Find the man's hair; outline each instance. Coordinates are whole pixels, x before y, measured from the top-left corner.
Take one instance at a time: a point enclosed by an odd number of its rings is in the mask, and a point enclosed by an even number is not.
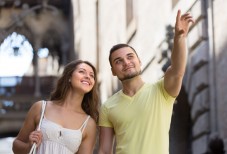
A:
[[[128,47],[132,49],[137,56],[138,58],[138,55],[135,49],[132,47],[130,45],[121,43],[122,44],[117,44],[113,46],[110,50],[109,55],[109,62],[112,67],[111,58],[112,53],[121,48]]]

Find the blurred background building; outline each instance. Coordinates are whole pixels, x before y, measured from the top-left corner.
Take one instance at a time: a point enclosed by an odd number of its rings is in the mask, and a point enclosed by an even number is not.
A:
[[[91,61],[96,67],[98,71],[100,96],[102,102],[121,88],[118,79],[112,76],[108,60],[109,50],[116,43],[128,43],[136,49],[142,61],[142,76],[146,82],[151,82],[161,77],[169,65],[174,33],[174,27],[177,10],[180,9],[184,12],[190,11],[196,22],[191,28],[188,37],[188,65],[181,92],[175,104],[170,133],[170,154],[201,154],[207,152],[211,136],[217,134],[224,143],[227,151],[227,121],[226,116],[227,112],[227,68],[227,34],[225,27],[227,20],[226,13],[227,1],[223,0],[140,0],[115,0],[109,1],[103,0],[0,0],[0,116],[0,137],[13,137],[18,133],[28,109],[35,101],[48,98],[54,84],[66,63],[74,59],[82,59]]]

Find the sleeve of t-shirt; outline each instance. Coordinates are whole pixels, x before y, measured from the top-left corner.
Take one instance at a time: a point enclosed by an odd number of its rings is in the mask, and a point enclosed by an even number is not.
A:
[[[161,92],[167,101],[173,101],[177,98],[175,97],[174,97],[169,94],[168,93],[165,89],[164,86],[164,78],[162,78],[157,82],[159,83],[157,83],[161,91]]]
[[[108,110],[106,106],[104,105],[102,105],[100,110],[99,119],[99,126],[106,127],[113,127],[112,123],[109,121],[108,114]]]

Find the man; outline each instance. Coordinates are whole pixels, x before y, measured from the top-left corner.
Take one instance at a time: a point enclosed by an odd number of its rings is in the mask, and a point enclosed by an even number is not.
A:
[[[180,91],[187,61],[186,38],[191,23],[194,23],[192,16],[188,13],[181,16],[181,11],[179,10],[177,14],[176,20],[174,42],[174,46],[171,57],[171,65],[167,70],[163,78],[154,83],[144,83],[141,77],[141,62],[135,50],[130,46],[126,44],[120,44],[113,46],[110,51],[109,60],[111,66],[112,74],[118,77],[122,84],[122,90],[121,90],[112,96],[103,104],[101,108],[99,124],[100,128],[100,137],[99,154],[109,154],[113,153],[113,147],[115,137],[116,139],[116,154],[169,154],[169,131],[171,119],[173,104]]]

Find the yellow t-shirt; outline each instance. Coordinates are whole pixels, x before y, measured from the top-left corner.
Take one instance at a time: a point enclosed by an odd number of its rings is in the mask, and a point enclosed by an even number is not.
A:
[[[164,89],[163,82],[163,78],[157,82],[153,84],[149,83],[144,84],[134,96],[130,97],[126,95],[121,91],[118,92],[112,96],[102,105],[99,120],[99,126],[115,128],[114,129],[116,140],[116,154],[169,154],[169,133],[173,104],[175,99],[167,93]]]

